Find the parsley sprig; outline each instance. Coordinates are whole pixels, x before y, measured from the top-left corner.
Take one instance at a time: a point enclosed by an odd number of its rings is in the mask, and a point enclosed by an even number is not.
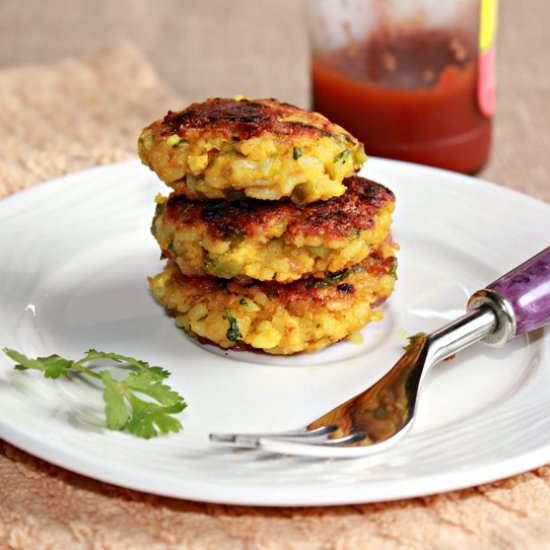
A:
[[[32,359],[14,349],[4,348],[3,352],[15,362],[14,369],[23,371],[31,369],[41,371],[46,378],[56,379],[73,372],[88,375],[103,383],[103,398],[105,405],[106,427],[113,430],[124,430],[138,437],[149,439],[156,436],[160,433],[179,432],[182,428],[180,421],[172,415],[185,409],[186,404],[182,396],[165,384],[164,380],[170,376],[169,372],[157,366],[151,366],[146,362],[131,357],[109,352],[103,352],[91,349],[86,352],[83,358],[76,360],[67,359],[56,354]],[[92,363],[99,360],[110,360],[116,365],[130,371],[126,378],[119,380],[113,377],[108,369],[98,370],[94,369]],[[140,395],[150,398],[145,401]]]

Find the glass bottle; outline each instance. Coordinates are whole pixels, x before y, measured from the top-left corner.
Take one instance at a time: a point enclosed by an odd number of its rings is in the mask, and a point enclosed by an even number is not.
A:
[[[467,173],[475,172],[483,166],[489,154],[494,103],[494,66],[497,0],[309,0],[309,18],[312,52],[313,107],[349,131],[362,141],[368,154],[422,163]]]

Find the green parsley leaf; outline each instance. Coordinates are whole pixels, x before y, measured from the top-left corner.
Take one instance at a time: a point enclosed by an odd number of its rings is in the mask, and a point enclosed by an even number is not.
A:
[[[179,432],[182,428],[180,421],[171,416],[184,410],[186,406],[184,399],[164,382],[170,375],[169,371],[132,357],[110,352],[104,352],[91,349],[86,352],[83,358],[77,361],[70,360],[57,355],[32,359],[17,351],[5,347],[4,352],[16,362],[15,369],[20,370],[32,369],[41,371],[48,378],[58,378],[71,372],[88,375],[102,382],[104,387],[103,394],[107,428],[114,430],[125,430],[134,435],[148,439],[156,436],[160,433]],[[129,372],[126,378],[119,380],[114,378],[109,370],[94,370],[92,363],[103,360],[111,362]]]
[[[35,359],[31,359],[13,349],[4,348],[4,353],[18,364],[13,367],[17,370],[25,370],[32,369],[42,371],[46,378],[58,378],[63,375],[73,366],[73,362],[57,355],[52,355],[45,357],[39,357]]]
[[[238,323],[235,317],[224,307],[224,317],[229,323],[229,328],[226,334],[227,339],[234,342],[243,337],[239,328]]]
[[[77,362],[78,364],[85,363],[101,359],[106,359],[118,363],[126,363],[135,367],[140,370],[145,370],[153,368],[157,369],[161,367],[152,367],[146,362],[127,356],[111,352],[103,352],[91,349],[86,352],[85,357]],[[165,371],[169,377],[168,371]]]
[[[104,371],[100,372],[101,379],[104,384],[103,398],[105,405],[106,425],[109,429],[116,430],[123,430],[127,425],[130,418],[130,412],[128,407],[125,402],[124,393],[117,382],[113,378],[109,371]]]
[[[351,154],[351,151],[348,149],[344,149],[341,153],[337,154],[334,158],[334,162],[336,162],[340,161],[344,163]]]
[[[302,156],[303,155],[303,151],[299,148],[298,147],[294,147],[293,150],[293,159],[296,160]]]
[[[181,425],[178,420],[170,416],[170,414],[180,412],[182,408],[181,404],[177,405],[162,407],[154,403],[142,400],[132,394],[129,399],[130,404],[132,407],[133,413],[128,422],[127,427],[128,431],[136,436],[148,439],[157,435],[159,431],[162,433],[177,432],[181,429]]]
[[[324,278],[314,279],[316,278],[311,278],[306,281],[306,288],[315,288],[329,286],[334,285],[343,280],[349,275],[350,269],[344,269],[337,272],[332,272],[326,273]]]

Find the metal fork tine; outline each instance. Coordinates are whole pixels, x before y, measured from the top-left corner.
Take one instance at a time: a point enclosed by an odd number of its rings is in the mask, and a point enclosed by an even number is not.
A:
[[[306,437],[310,438],[314,437],[318,437],[330,434],[339,428],[335,425],[330,424],[314,429],[300,432],[296,432],[295,437]]]
[[[359,433],[355,433],[344,437],[332,440],[328,439],[321,441],[298,439],[299,438],[287,439],[272,437],[263,437],[257,440],[256,448],[269,452],[284,455],[323,458],[329,458],[327,459],[364,456],[368,454],[375,454],[379,449],[380,445],[366,446],[368,447],[354,445],[365,438],[365,434]]]
[[[215,442],[232,444],[249,448],[259,447],[259,439],[266,437],[281,439],[305,439],[309,440],[326,436],[335,431],[338,427],[334,425],[326,425],[312,430],[305,430],[267,434],[242,434],[220,433],[213,433],[209,435],[210,440]]]

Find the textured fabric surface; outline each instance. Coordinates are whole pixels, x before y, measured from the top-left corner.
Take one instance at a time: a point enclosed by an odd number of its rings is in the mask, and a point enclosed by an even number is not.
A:
[[[137,135],[145,124],[177,102],[160,82],[152,69],[135,50],[129,47],[118,47],[106,53],[80,60],[68,59],[54,66],[29,66],[4,71],[0,76],[0,142],[4,145],[0,159],[0,197],[54,177],[96,165],[114,162],[135,157]]]
[[[480,487],[435,496],[392,502],[338,507],[281,509],[212,505],[158,497],[115,487],[76,475],[35,458],[5,442],[0,442],[0,548],[29,549],[64,548],[154,549],[171,548],[270,549],[432,548],[437,549],[550,548],[550,466]],[[3,150],[0,159],[0,193],[2,197],[52,177],[94,165],[132,158],[138,129],[171,106],[182,104],[160,81],[146,61],[132,48],[120,47],[86,59],[70,59],[51,66],[29,66],[0,72],[0,140]],[[549,148],[550,85],[543,70],[549,45],[535,19],[545,20],[541,15],[529,18],[526,10],[519,14],[505,11],[502,17],[511,23],[501,31],[501,56],[506,56],[506,65],[502,65],[494,154],[483,175],[550,201],[550,163]],[[548,14],[549,4],[537,3]],[[528,23],[533,32],[523,33]]]
[[[309,84],[306,31],[303,20],[304,0],[165,0],[159,3],[148,0],[95,0],[91,2],[76,2],[72,0],[48,0],[48,10],[42,0],[25,0],[24,4],[16,1],[0,2],[0,67],[29,62],[49,63],[68,55],[88,55],[121,39],[136,44],[152,63],[163,80],[190,101],[200,100],[207,96],[231,96],[241,93],[254,97],[272,97],[306,106],[308,99]]]

